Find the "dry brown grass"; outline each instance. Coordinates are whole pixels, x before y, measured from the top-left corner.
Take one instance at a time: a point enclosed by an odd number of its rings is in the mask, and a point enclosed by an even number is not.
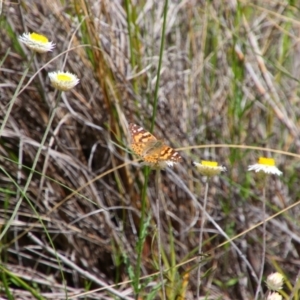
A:
[[[16,37],[24,32],[40,32],[57,44],[53,52],[37,56],[14,105],[0,140],[0,175],[1,227],[6,224],[20,196],[17,186],[24,186],[50,116],[57,93],[50,85],[47,73],[59,69],[69,70],[80,78],[80,85],[68,92],[64,93],[29,189],[15,219],[1,242],[3,267],[25,281],[47,299],[64,299],[88,290],[129,280],[129,265],[135,267],[137,258],[136,247],[140,224],[142,187],[145,175],[137,164],[119,166],[132,160],[128,150],[128,122],[134,122],[150,129],[153,109],[163,18],[163,1],[134,2],[127,13],[125,3],[117,1],[67,1],[63,6],[60,0],[4,2],[0,22],[1,58],[8,54],[0,66],[0,119],[3,120],[31,51],[18,43]],[[165,41],[155,120],[155,135],[175,147],[187,147],[181,153],[185,161],[172,171],[163,171],[161,188],[164,196],[161,215],[165,267],[195,259],[167,273],[166,280],[168,299],[191,299],[195,298],[197,249],[201,214],[191,195],[202,203],[204,190],[203,178],[191,167],[191,160],[212,159],[226,164],[230,172],[210,183],[207,212],[231,238],[262,221],[261,192],[246,168],[260,156],[275,155],[271,152],[222,147],[218,148],[208,147],[213,144],[232,144],[258,146],[299,153],[299,53],[299,8],[283,1],[191,1],[169,1]],[[258,284],[245,264],[246,259],[258,275],[260,269],[262,226],[252,229],[234,241],[246,258],[242,259],[232,246],[217,247],[226,240],[209,220],[205,225],[203,251],[211,255],[202,271],[206,272],[201,285],[201,296],[208,295],[208,299],[252,299]],[[267,223],[267,247],[265,276],[277,269],[283,272],[291,286],[295,286],[298,277],[300,242],[299,206],[295,206]],[[271,177],[267,189],[267,215],[271,216],[299,200],[298,159],[286,155],[275,154],[278,167],[285,173],[282,178]],[[155,218],[151,218],[142,254],[141,277],[155,273],[139,296],[145,299],[158,281],[156,261],[157,256]],[[112,292],[130,300],[135,298],[131,282],[90,294],[88,299],[112,299]],[[155,203],[154,172],[149,175],[147,194],[147,214],[153,211]],[[10,288],[16,299],[33,299],[29,290],[11,281]],[[131,47],[129,41],[127,17],[131,20]],[[187,146],[208,145],[204,150]],[[285,292],[291,296],[290,287],[286,285]],[[53,245],[60,257],[51,252]],[[51,246],[46,230],[53,241]],[[170,235],[175,239],[172,246]]]

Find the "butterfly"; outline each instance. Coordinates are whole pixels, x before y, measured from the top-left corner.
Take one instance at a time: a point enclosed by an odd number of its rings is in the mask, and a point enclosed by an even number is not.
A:
[[[176,163],[182,161],[182,158],[177,151],[172,148],[168,146],[162,141],[154,137],[151,133],[147,131],[142,127],[132,123],[128,125],[131,136],[131,148],[133,152],[142,158],[147,165],[159,167],[172,166]]]

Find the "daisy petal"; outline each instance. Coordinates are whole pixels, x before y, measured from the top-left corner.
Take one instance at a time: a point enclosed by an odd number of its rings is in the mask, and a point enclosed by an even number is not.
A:
[[[248,171],[263,172],[267,174],[272,174],[280,176],[282,173],[275,165],[275,160],[270,158],[268,158],[260,157],[257,164],[252,165],[248,166]]]
[[[22,33],[24,34],[18,37],[19,41],[23,43],[29,48],[34,51],[39,53],[43,53],[51,51],[54,49],[55,45],[53,42],[49,42],[47,37],[44,36],[36,33]]]
[[[56,71],[58,72],[52,72],[48,73],[48,75],[50,79],[50,81],[53,87],[57,88],[58,90],[65,91],[69,90],[76,86],[79,82],[79,80],[76,75],[73,74],[69,72]]]
[[[199,172],[204,176],[208,176],[209,177],[213,176],[218,175],[222,172],[226,172],[227,170],[227,168],[225,166],[221,165],[219,166],[217,162],[211,161],[201,161],[201,163],[193,162],[192,161],[192,165],[196,167]]]

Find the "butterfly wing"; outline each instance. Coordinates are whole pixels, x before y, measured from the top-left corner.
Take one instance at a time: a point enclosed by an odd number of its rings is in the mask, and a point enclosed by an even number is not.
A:
[[[178,152],[172,148],[166,145],[161,141],[156,139],[153,135],[140,126],[130,123],[129,128],[131,135],[131,147],[134,153],[142,157],[145,162],[152,165],[155,164],[160,164],[160,162],[167,162],[167,164],[172,165],[172,163],[176,163],[181,161],[182,159]]]
[[[131,147],[134,153],[135,153],[140,156],[144,156],[145,151],[145,149],[147,153],[147,145],[151,145],[151,143],[155,143],[157,140],[152,134],[147,131],[142,127],[132,123],[129,125],[129,129],[131,137]]]

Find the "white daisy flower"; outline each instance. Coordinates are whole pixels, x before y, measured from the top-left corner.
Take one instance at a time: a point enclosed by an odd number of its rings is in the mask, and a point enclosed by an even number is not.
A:
[[[267,297],[267,300],[281,300],[283,299],[281,295],[276,292],[272,292],[274,293],[270,293]]]
[[[34,33],[22,33],[24,34],[18,37],[19,41],[23,43],[29,48],[36,52],[41,53],[52,51],[55,46],[56,45],[52,42],[49,42],[47,37],[44,36],[33,32]]]
[[[270,274],[267,278],[266,282],[268,289],[274,291],[278,291],[282,288],[284,280],[284,279],[283,275],[278,272],[277,272]]]
[[[226,172],[227,170],[227,168],[225,166],[221,165],[219,166],[217,162],[213,161],[201,161],[201,163],[193,162],[192,161],[192,165],[196,167],[197,169],[202,175],[210,177],[213,176],[218,175],[222,172]]]
[[[252,165],[248,166],[248,171],[252,171],[258,172],[262,171],[267,174],[272,174],[280,176],[282,173],[275,165],[275,160],[271,158],[260,157],[257,164]]]
[[[58,90],[65,91],[69,90],[76,86],[79,82],[79,80],[76,75],[73,74],[69,72],[56,71],[58,72],[52,72],[48,73],[52,86],[58,89]]]

